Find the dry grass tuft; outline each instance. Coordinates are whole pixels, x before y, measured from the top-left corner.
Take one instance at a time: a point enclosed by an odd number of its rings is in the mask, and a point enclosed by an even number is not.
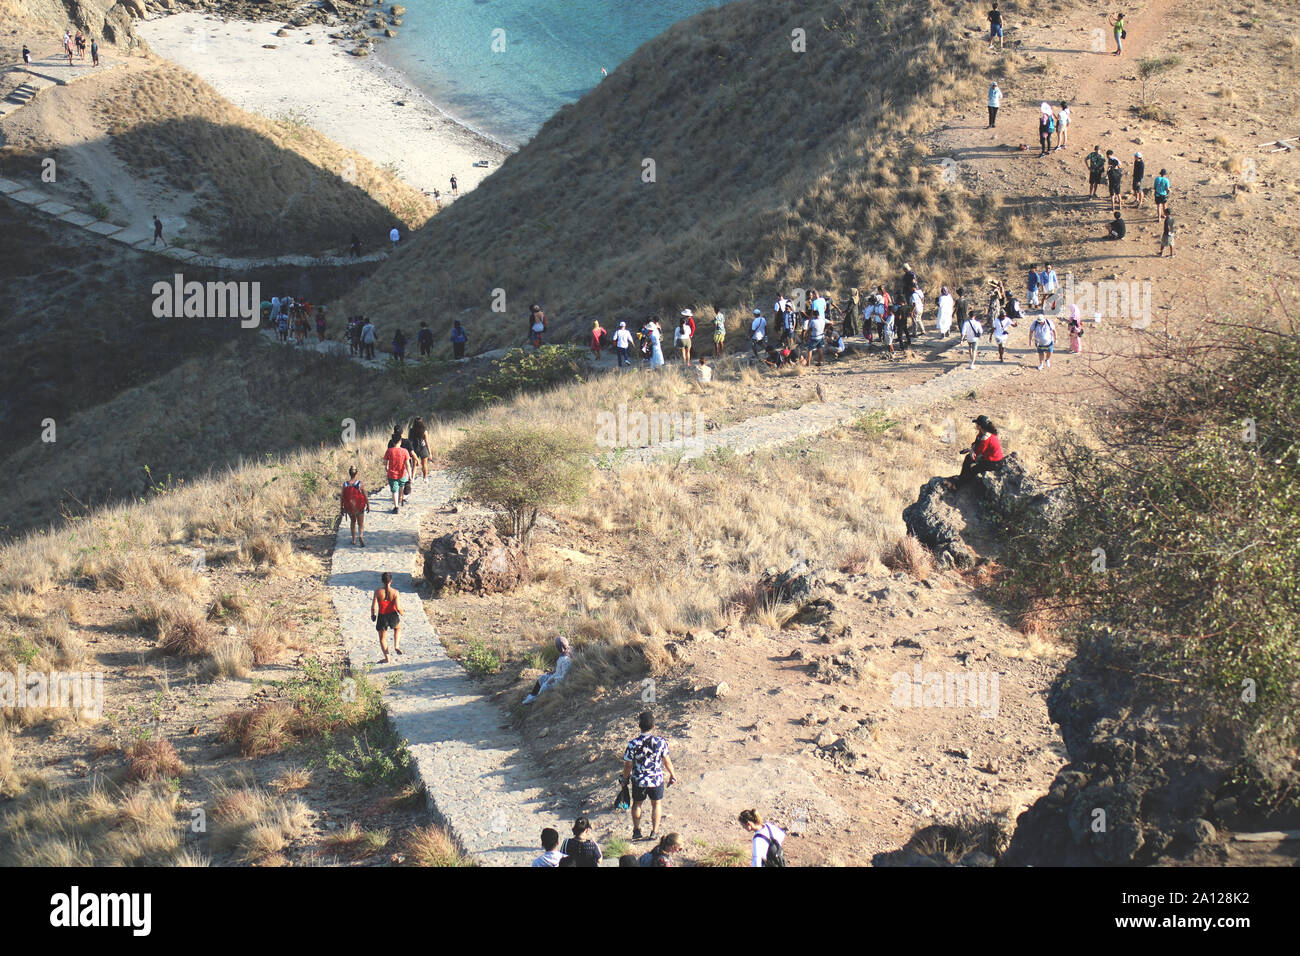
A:
[[[306,788],[311,783],[311,771],[301,767],[294,767],[285,770],[269,784],[278,794]]]
[[[217,632],[201,608],[191,603],[167,606],[157,611],[157,641],[159,649],[165,654],[192,657],[211,655],[217,642]]]
[[[187,771],[173,744],[165,738],[156,737],[151,739],[137,740],[126,749],[125,755],[127,762],[127,778],[130,782],[164,780],[178,777]]]
[[[267,702],[249,710],[233,712],[223,717],[220,739],[237,743],[241,755],[248,757],[260,757],[279,752],[295,739],[297,715],[293,707],[281,702]]]
[[[344,829],[328,833],[322,840],[322,844],[331,851],[352,859],[358,859],[373,855],[387,846],[391,839],[391,831],[386,828],[379,830],[368,830],[362,827],[355,821],[351,821]]]
[[[887,550],[880,558],[882,564],[890,571],[902,571],[919,580],[924,580],[932,573],[934,565],[933,554],[913,536],[909,534],[897,539],[892,547]]]
[[[214,848],[235,853],[245,862],[266,865],[283,865],[277,858],[293,841],[303,836],[310,826],[311,812],[301,800],[283,798],[266,792],[253,783],[234,786],[224,784],[217,787],[213,809],[212,841]]]
[[[469,867],[477,865],[445,830],[435,825],[430,825],[410,830],[402,844],[407,861],[411,865],[425,867]]]

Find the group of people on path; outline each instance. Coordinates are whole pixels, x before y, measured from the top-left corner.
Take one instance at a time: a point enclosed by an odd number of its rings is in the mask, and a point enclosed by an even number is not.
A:
[[[651,711],[643,711],[638,718],[639,733],[630,740],[622,751],[623,769],[620,775],[620,793],[615,805],[615,810],[630,810],[633,842],[653,841],[654,845],[642,854],[626,853],[619,858],[619,867],[676,867],[676,857],[686,846],[678,832],[659,833],[666,791],[677,779],[666,738],[654,733],[655,719]],[[573,836],[561,844],[558,831],[550,827],[543,829],[541,836],[542,854],[531,863],[532,867],[596,867],[602,860],[602,850],[588,835],[592,828],[587,816],[579,816],[572,826]],[[784,851],[786,832],[751,808],[739,812],[738,822],[751,837],[752,847],[751,866],[787,866]],[[650,804],[650,828],[647,834],[642,828],[643,806],[648,800]]]
[[[1127,236],[1127,225],[1123,217],[1124,164],[1109,148],[1103,156],[1099,143],[1084,159],[1088,176],[1089,198],[1102,198],[1097,194],[1102,185],[1106,185],[1112,220],[1107,224],[1106,239],[1121,240]],[[1163,225],[1157,255],[1163,256],[1165,248],[1173,255],[1175,230],[1174,222],[1169,213],[1169,203],[1171,184],[1167,169],[1161,168],[1151,185],[1151,197],[1156,213],[1156,221]],[[1134,153],[1131,169],[1129,198],[1131,205],[1136,209],[1145,206],[1147,195],[1145,180],[1147,163],[1139,151]]]
[[[280,342],[287,344],[292,340],[296,345],[304,345],[314,328],[319,343],[325,341],[327,329],[325,306],[316,306],[300,296],[275,296],[261,303],[262,318],[274,329]]]
[[[79,28],[74,31],[70,29],[65,31],[62,40],[62,48],[68,60],[69,67],[74,66],[74,56],[84,61],[86,57],[88,46],[93,66],[97,67],[99,63],[99,46],[96,38],[88,38]],[[32,61],[29,48],[24,44],[22,50],[24,64],[30,65]]]

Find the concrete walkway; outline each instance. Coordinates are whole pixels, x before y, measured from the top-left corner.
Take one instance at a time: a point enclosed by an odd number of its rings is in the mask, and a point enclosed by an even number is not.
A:
[[[525,866],[540,853],[539,834],[544,826],[560,826],[576,814],[555,793],[500,709],[482,697],[475,682],[457,662],[449,658],[413,583],[419,560],[419,531],[423,515],[452,501],[456,490],[447,473],[437,473],[427,482],[415,481],[409,506],[396,516],[391,513],[391,497],[383,491],[372,493],[365,549],[351,545],[347,521],[339,525],[327,587],[338,619],[345,651],[354,670],[370,666],[378,679],[400,674],[401,682],[385,691],[386,709],[397,733],[408,741],[416,780],[425,787],[432,812],[469,853],[485,865]],[[971,370],[963,365],[923,383],[885,395],[873,395],[841,403],[819,403],[752,419],[711,433],[688,448],[673,443],[621,455],[620,463],[702,455],[720,447],[743,453],[805,437],[852,422],[867,412],[911,413],[1024,368],[1017,363],[994,363]],[[390,571],[403,602],[402,641],[404,654],[382,665],[376,633],[369,617],[370,598],[384,570]]]

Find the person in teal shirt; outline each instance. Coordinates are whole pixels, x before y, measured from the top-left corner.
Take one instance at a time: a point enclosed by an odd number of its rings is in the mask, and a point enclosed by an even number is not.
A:
[[[1170,189],[1170,182],[1167,176],[1167,170],[1162,168],[1153,183],[1153,194],[1158,216],[1158,221],[1162,220],[1166,214],[1166,205]]]

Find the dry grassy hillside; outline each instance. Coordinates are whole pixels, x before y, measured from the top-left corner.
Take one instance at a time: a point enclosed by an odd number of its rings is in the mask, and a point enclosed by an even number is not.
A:
[[[894,277],[906,257],[915,265],[956,269],[985,259],[997,203],[950,186],[916,140],[944,116],[948,103],[982,97],[967,21],[935,0],[849,4],[840,0],[744,0],[684,21],[640,49],[579,104],[563,109],[492,177],[430,225],[346,302],[377,317],[408,309],[436,289],[439,323],[449,326],[451,310],[482,308],[478,334],[489,343],[516,336],[530,301],[541,301],[567,331],[576,332],[586,317],[711,305],[733,309],[771,298],[778,285],[849,287]],[[508,319],[491,315],[490,298],[494,289],[506,289]],[[807,53],[791,51],[795,29],[806,30]],[[648,160],[654,163],[654,182],[642,181]]]

